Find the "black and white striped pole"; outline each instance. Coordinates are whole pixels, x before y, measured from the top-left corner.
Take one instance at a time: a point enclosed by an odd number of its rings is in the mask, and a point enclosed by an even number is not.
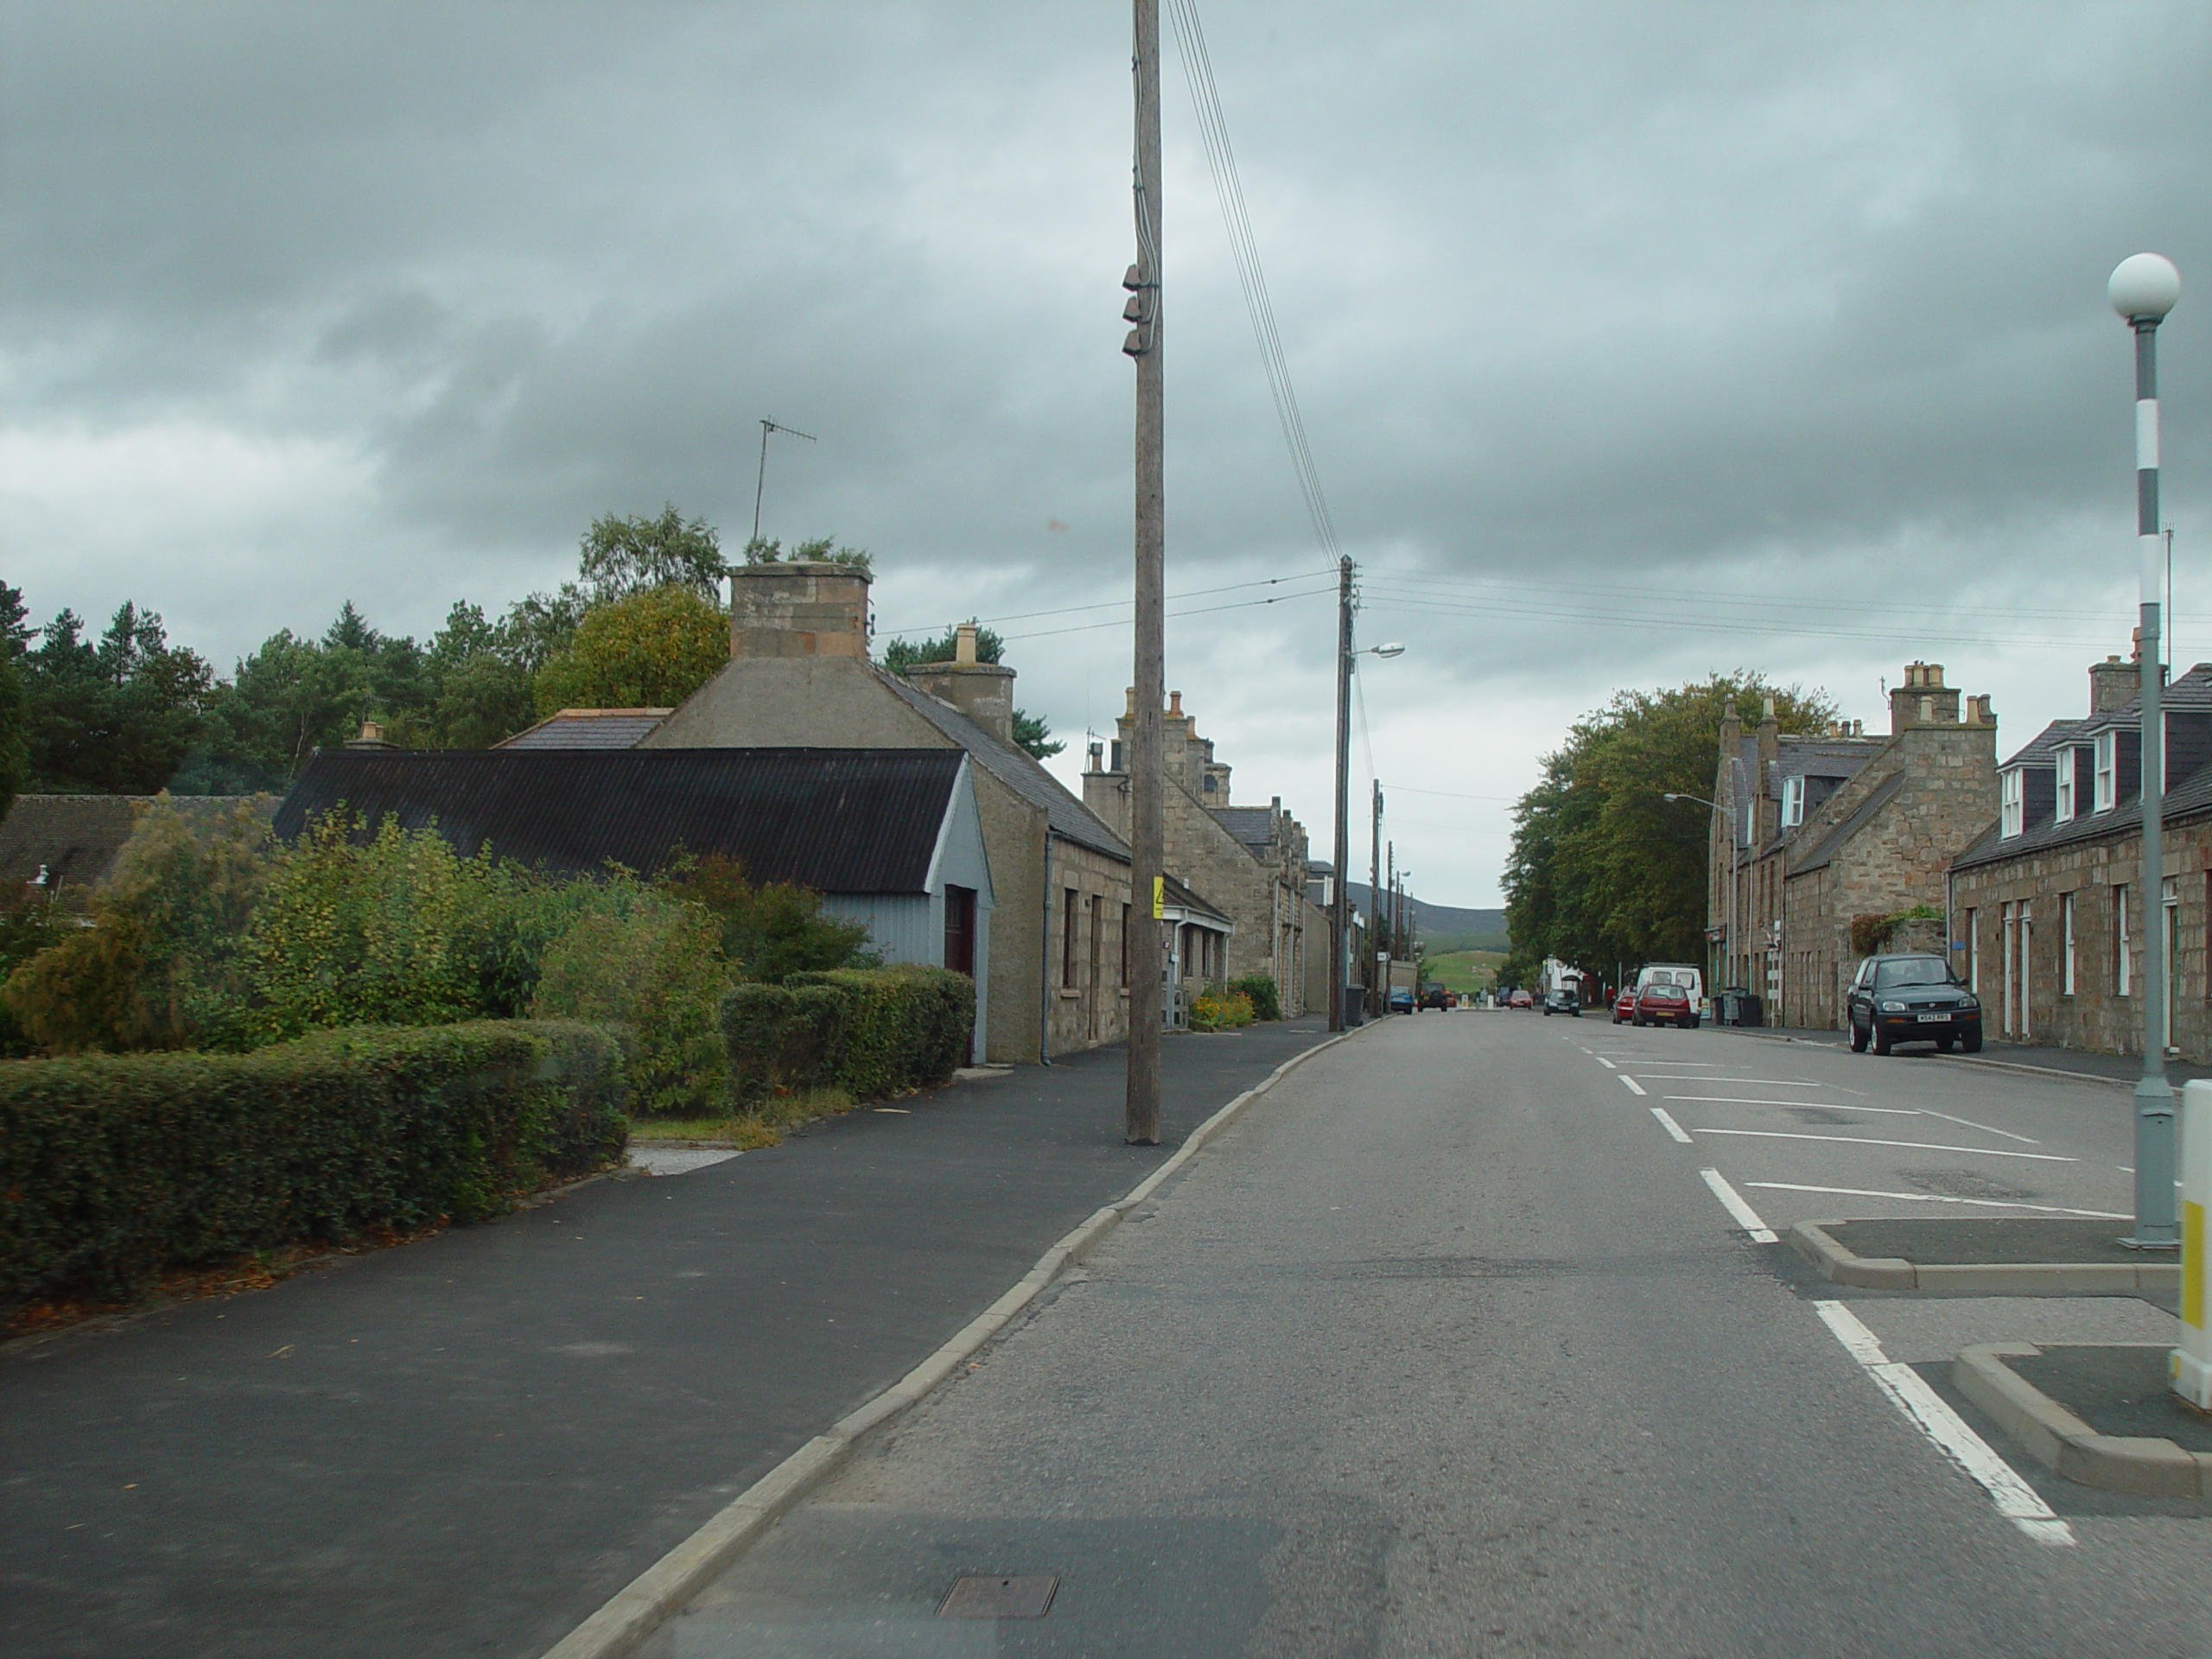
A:
[[[2177,1249],[2180,1240],[2175,1189],[2177,1162],[2174,1096],[2164,1071],[2169,1012],[2166,907],[2164,902],[2162,658],[2160,642],[2164,556],[2159,505],[2159,416],[2156,371],[2156,330],[2178,299],[2181,278],[2171,261],[2146,251],[2121,261],[2109,279],[2108,296],[2115,311],[2132,326],[2135,341],[2141,740],[2141,872],[2137,906],[2144,936],[2143,1075],[2135,1088],[2136,1124],[2135,1228],[2125,1243],[2141,1249]]]

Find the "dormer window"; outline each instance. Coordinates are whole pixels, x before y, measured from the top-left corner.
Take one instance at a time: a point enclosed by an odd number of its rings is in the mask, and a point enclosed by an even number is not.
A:
[[[2000,837],[2009,838],[2019,836],[2024,829],[2024,775],[2023,768],[2014,767],[2005,770],[2000,775]]]
[[[1802,773],[1785,777],[1782,784],[1780,816],[1781,827],[1787,829],[1801,826],[1803,820],[1805,779]]]
[[[2056,822],[2063,823],[2069,821],[2075,816],[2075,748],[2060,747],[2056,753],[2054,817]]]
[[[2096,734],[2094,750],[2094,811],[2101,812],[2112,809],[2117,802],[2118,766],[2116,731],[2109,730]]]

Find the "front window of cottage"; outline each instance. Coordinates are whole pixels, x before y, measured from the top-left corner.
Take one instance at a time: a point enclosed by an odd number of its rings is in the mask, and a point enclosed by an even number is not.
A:
[[[2061,994],[2069,996],[2075,995],[2076,935],[2075,931],[2075,894],[2069,892],[2060,895],[2062,943],[2061,969]]]
[[[2020,836],[2024,828],[2024,772],[2019,767],[2008,768],[2000,774],[2000,837],[2009,837]]]
[[[2116,995],[2124,996],[2132,994],[2132,963],[2127,941],[2128,912],[2128,888],[2124,883],[2113,887],[2113,985]]]
[[[2094,747],[2094,810],[2101,812],[2111,809],[2116,803],[2117,758],[2117,732],[2107,731],[2096,735]]]
[[[1781,804],[1781,823],[1783,829],[1802,825],[1803,815],[1805,779],[1801,774],[1786,777],[1783,781]]]
[[[2064,747],[2057,751],[2056,760],[2056,790],[2054,815],[2056,821],[2063,823],[2073,819],[2075,810],[2075,749]]]

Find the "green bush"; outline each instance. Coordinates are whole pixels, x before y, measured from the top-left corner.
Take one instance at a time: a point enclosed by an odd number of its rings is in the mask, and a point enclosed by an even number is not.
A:
[[[858,1100],[880,1098],[943,1080],[966,1059],[975,1018],[974,982],[966,976],[920,964],[879,969],[850,969],[794,976],[785,986],[740,985],[722,1001],[722,1028],[729,1060],[732,1101],[741,1109],[779,1090],[835,1088]]]
[[[717,1008],[730,978],[719,949],[717,923],[696,905],[677,903],[627,884],[601,892],[607,906],[580,914],[545,952],[531,1010],[535,1017],[596,1021],[613,1027],[623,1040],[633,1111],[645,1116],[689,1116],[711,1112],[722,1104],[728,1094],[728,1061],[717,1024]]]
[[[1262,1021],[1276,1021],[1282,1018],[1279,988],[1273,976],[1264,972],[1253,972],[1230,982],[1226,988],[1229,994],[1243,995],[1251,1005],[1254,1018]]]
[[[1210,1032],[1242,1027],[1252,1024],[1255,1017],[1252,999],[1242,991],[1231,991],[1223,994],[1203,990],[1192,1001],[1189,1014],[1190,1027],[1195,1031]]]
[[[57,941],[15,966],[0,994],[29,1039],[57,1052],[238,1045],[239,944],[272,868],[266,825],[244,804],[216,817],[188,821],[163,795],[138,812],[132,835],[91,901],[91,926],[65,928]]]
[[[337,1029],[246,1055],[158,1054],[22,1061],[0,1065],[0,1313],[35,1298],[129,1296],[167,1268],[222,1261],[254,1249],[495,1215],[536,1186],[588,1172],[620,1156],[626,1133],[621,1052],[611,1034],[593,1027],[556,1022],[480,1022],[426,1029]]]

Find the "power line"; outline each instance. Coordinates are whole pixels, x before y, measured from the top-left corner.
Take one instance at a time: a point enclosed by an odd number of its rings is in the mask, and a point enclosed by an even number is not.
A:
[[[1167,0],[1198,124],[1237,275],[1295,478],[1319,543],[1333,558],[1339,553],[1336,535],[1281,344],[1195,0]]]
[[[1333,594],[1333,588],[1311,589],[1302,592],[1231,602],[1224,605],[1192,608],[1166,613],[1173,619],[1214,613],[1225,611],[1268,606],[1294,600]],[[1116,618],[1092,623],[1080,624],[1064,628],[1004,636],[1007,642],[1047,637],[1097,629],[1128,626],[1127,619]]]
[[[1186,592],[1169,597],[1170,602],[1254,588],[1279,585],[1334,574],[1333,569],[1319,569]],[[1099,609],[1128,606],[1134,601],[1126,598],[1021,613],[1010,613],[976,620],[982,626],[1080,613]],[[958,626],[957,620],[945,623],[878,632],[879,637],[891,639],[938,633]]]

